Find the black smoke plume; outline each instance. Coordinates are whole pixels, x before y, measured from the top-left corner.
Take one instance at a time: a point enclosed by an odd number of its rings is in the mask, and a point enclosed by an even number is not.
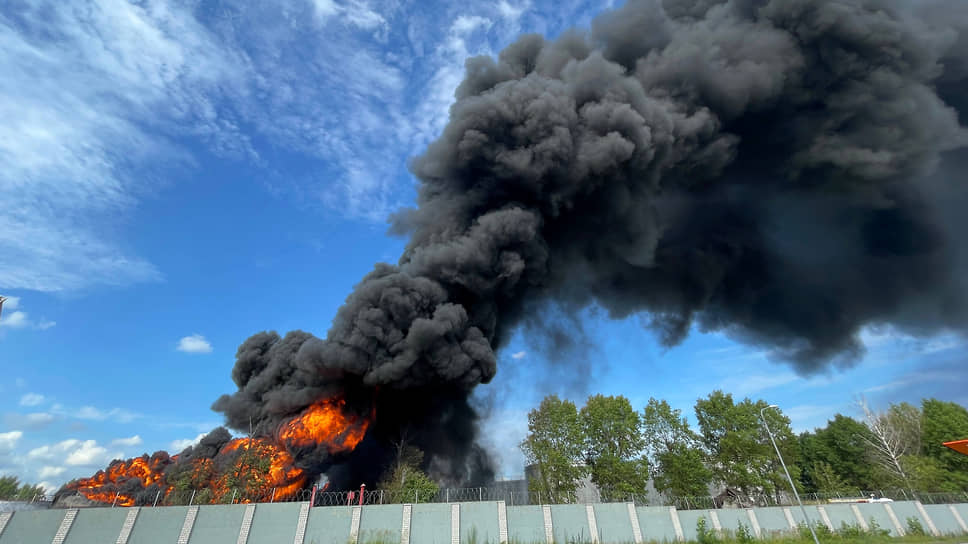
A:
[[[921,335],[945,329],[964,331],[966,321],[963,213],[942,213],[951,202],[965,202],[962,174],[949,166],[963,159],[968,132],[962,125],[968,106],[968,14],[963,0],[912,2],[897,0],[635,0],[594,20],[590,31],[570,31],[553,40],[526,34],[497,57],[470,58],[445,130],[410,167],[420,182],[417,206],[392,217],[392,231],[410,238],[397,265],[377,264],[348,297],[324,340],[303,332],[259,333],[240,346],[233,376],[239,390],[213,404],[233,428],[267,434],[317,400],[340,394],[361,414],[375,408],[375,424],[350,459],[332,458],[325,451],[307,452],[299,458],[349,485],[375,481],[401,432],[425,452],[429,469],[451,483],[487,479],[488,461],[475,444],[477,415],[467,401],[473,388],[494,378],[496,353],[519,323],[551,301],[576,308],[597,304],[615,318],[646,314],[663,343],[676,345],[696,326],[765,347],[805,375],[854,360],[864,350],[858,334],[863,327],[886,325]]]

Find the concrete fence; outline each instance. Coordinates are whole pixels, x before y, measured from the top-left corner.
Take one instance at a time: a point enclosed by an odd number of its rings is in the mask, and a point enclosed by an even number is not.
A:
[[[30,510],[0,513],[0,544],[84,544],[101,543],[134,544],[355,544],[379,543],[423,544],[498,543],[544,544],[580,542],[597,544],[695,541],[700,517],[708,529],[725,533],[746,530],[760,539],[795,531],[804,520],[799,508],[783,507],[679,511],[674,507],[640,506],[630,503],[507,506],[504,501],[480,502],[317,507],[311,509],[308,503],[73,509]],[[807,507],[809,519],[836,531],[844,524],[869,529],[873,523],[893,536],[902,536],[914,525],[933,535],[968,534],[968,504],[924,504],[914,501],[887,503],[842,503]]]

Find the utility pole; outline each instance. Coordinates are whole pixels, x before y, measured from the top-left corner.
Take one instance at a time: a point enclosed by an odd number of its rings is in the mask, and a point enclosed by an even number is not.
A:
[[[766,421],[764,411],[767,409],[777,409],[778,405],[772,404],[760,409],[761,420],[766,430],[783,468],[808,527],[814,540],[815,544],[820,544],[810,519],[797,491],[794,483],[785,463],[772,433]]]

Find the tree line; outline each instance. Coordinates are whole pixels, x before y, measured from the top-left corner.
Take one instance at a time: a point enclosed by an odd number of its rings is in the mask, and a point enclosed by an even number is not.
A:
[[[750,498],[769,497],[779,501],[790,488],[763,423],[767,424],[800,492],[858,495],[864,490],[898,488],[927,492],[959,492],[968,490],[968,458],[942,446],[942,442],[968,438],[968,410],[961,405],[932,398],[922,400],[919,407],[908,403],[891,404],[885,411],[874,411],[862,397],[858,402],[859,419],[838,413],[824,427],[796,435],[786,414],[762,400],[737,399],[719,389],[694,403],[695,428],[686,416],[663,400],[653,398],[638,412],[624,396],[591,395],[580,409],[575,403],[551,394],[528,414],[529,433],[519,446],[534,469],[528,488],[554,502],[574,501],[582,480],[588,476],[604,497],[616,499],[645,494],[650,478],[656,490],[668,497],[708,496],[711,488],[727,488]]]
[[[0,500],[21,501],[30,501],[36,498],[44,496],[44,488],[39,485],[34,485],[23,483],[15,476],[8,475],[6,476],[0,476]]]

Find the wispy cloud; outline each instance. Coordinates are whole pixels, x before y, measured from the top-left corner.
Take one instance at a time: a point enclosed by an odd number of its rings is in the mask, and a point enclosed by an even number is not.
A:
[[[511,356],[512,359],[519,360],[524,358],[527,354],[527,352],[522,350],[514,353]]]
[[[56,322],[43,319],[38,321],[30,318],[27,312],[19,309],[21,300],[19,297],[8,297],[3,304],[2,313],[0,316],[0,327],[11,329],[29,329],[46,330],[56,325]],[[0,214],[2,214],[2,208],[0,208]]]
[[[200,433],[193,439],[177,439],[171,442],[170,447],[170,452],[180,452],[189,446],[197,444],[204,437],[206,433]]]
[[[179,341],[176,350],[188,353],[211,353],[213,350],[212,346],[208,340],[203,336],[199,334],[195,334],[181,338]]]
[[[43,403],[45,400],[45,396],[37,393],[27,393],[22,396],[19,402],[20,406],[30,407],[37,406]]]
[[[141,414],[117,407],[111,408],[106,410],[97,408],[89,405],[83,406],[78,409],[68,409],[58,403],[51,407],[50,411],[55,414],[64,417],[84,420],[103,421],[112,421],[118,423],[129,423],[144,416]]]
[[[134,435],[134,436],[126,438],[118,438],[111,441],[111,446],[118,446],[131,447],[141,445],[143,442],[142,438],[138,435]]]
[[[28,451],[27,459],[44,462],[49,466],[64,466],[95,467],[102,468],[114,459],[123,457],[123,453],[119,451],[112,452],[98,444],[96,440],[88,440],[68,439],[57,443],[41,446]]]

